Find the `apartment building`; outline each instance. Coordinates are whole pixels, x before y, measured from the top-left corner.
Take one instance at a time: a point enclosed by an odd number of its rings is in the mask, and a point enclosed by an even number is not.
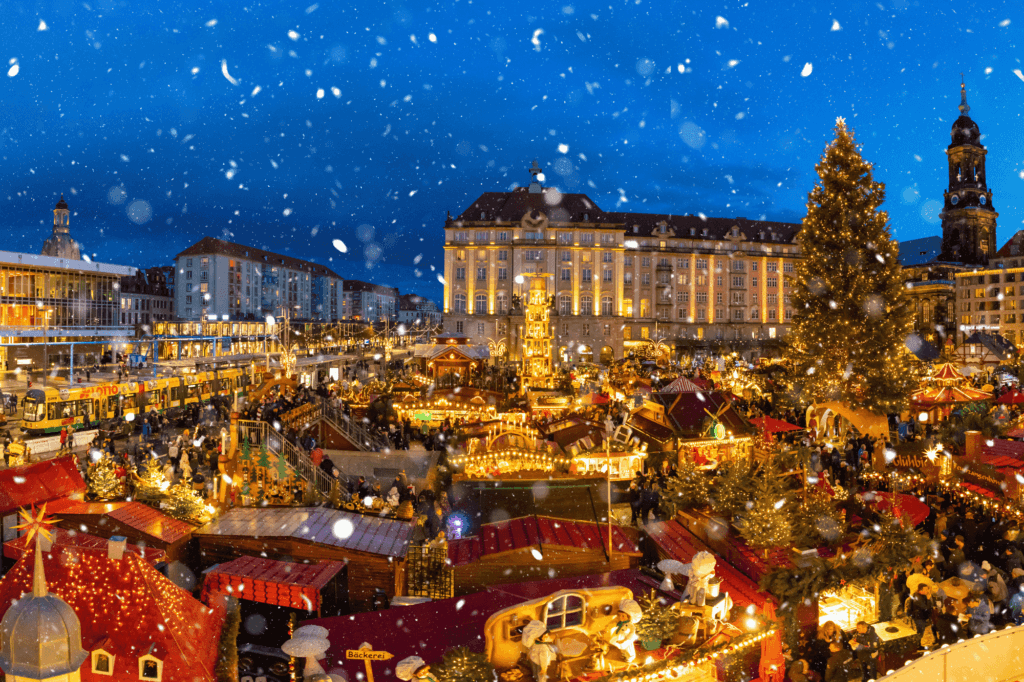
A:
[[[442,315],[435,302],[414,294],[404,294],[399,297],[398,317],[397,321],[409,327],[423,327],[440,325],[442,319]]]
[[[793,313],[789,303],[790,281],[801,253],[795,238],[800,225],[738,218],[604,212],[585,194],[562,193],[536,181],[541,169],[533,167],[534,181],[527,187],[483,194],[455,219],[449,215],[445,225],[444,311],[446,331],[466,334],[475,344],[504,338],[516,359],[522,339],[522,311],[517,304],[523,294],[522,273],[547,273],[557,355],[562,361],[610,360],[651,339],[683,347],[712,345],[753,346],[786,335]]]
[[[960,272],[955,275],[956,289],[956,305],[958,324],[956,340],[959,344],[976,332],[998,334],[1017,346],[1024,340],[1024,251],[1024,231],[1019,231],[998,250],[986,266]]]
[[[342,307],[344,319],[359,320],[371,322],[397,321],[398,303],[399,294],[396,288],[355,280],[344,280],[342,293],[343,299]]]
[[[176,279],[174,289],[175,310],[179,320],[262,320],[267,316],[282,317],[287,313],[292,320],[335,321],[341,308],[341,277],[322,265],[210,237],[206,237],[175,256]]]
[[[122,277],[119,284],[120,314],[120,322],[124,325],[149,325],[151,330],[154,322],[171,320],[173,316],[173,298],[160,269],[154,268],[145,271],[139,270],[132,276]]]

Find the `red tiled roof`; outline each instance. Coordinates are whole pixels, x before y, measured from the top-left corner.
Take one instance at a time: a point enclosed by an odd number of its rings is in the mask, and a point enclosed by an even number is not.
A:
[[[1019,462],[1024,456],[1024,442],[996,438],[991,441],[993,445],[988,445],[988,440],[982,440],[981,457],[989,457],[1002,456]]]
[[[70,500],[62,500],[47,509],[50,513],[72,515],[105,515],[127,526],[168,544],[173,543],[190,536],[194,529],[191,525],[173,518],[154,508],[137,501],[104,503],[100,502],[87,503]]]
[[[56,547],[71,547],[106,552],[109,540],[86,533],[60,528],[55,528],[50,531],[53,536],[52,545]],[[127,543],[126,549],[137,554],[151,564],[155,564],[165,560],[166,554],[163,550],[149,546]],[[23,538],[18,538],[4,543],[3,552],[5,557],[16,560],[20,559],[30,548],[26,546]]]
[[[970,491],[979,495],[993,499],[998,499],[999,496],[995,493],[985,488],[972,483],[961,481],[960,485]]]
[[[607,526],[588,522],[559,519],[537,516],[529,516],[496,523],[482,525],[478,535],[451,541],[448,546],[448,556],[453,565],[465,565],[489,556],[533,548],[542,552],[545,546],[566,547],[581,550],[603,550],[607,545]],[[637,541],[624,527],[613,525],[612,538],[614,550],[619,553],[640,554]]]
[[[100,646],[113,655],[115,664],[112,678],[90,678],[88,671],[82,679],[138,680],[139,657],[149,653],[164,662],[162,679],[166,681],[212,682],[216,680],[215,665],[224,613],[221,607],[208,608],[169,580],[134,552],[126,552],[121,560],[108,559],[106,550],[56,546],[42,559],[49,590],[69,604],[80,620],[83,648],[88,651]],[[33,559],[28,553],[0,581],[0,618],[13,602],[32,589]]]
[[[684,563],[689,563],[695,554],[701,551],[713,552],[707,547],[677,520],[648,524],[646,531],[648,535],[669,557]],[[715,567],[716,574],[723,579],[723,589],[729,593],[735,604],[743,608],[751,604],[760,610],[768,596],[760,591],[754,582],[735,568],[719,558]]]
[[[0,471],[0,515],[6,515],[22,507],[29,507],[77,493],[83,493],[87,488],[72,458],[65,457],[12,468]]]
[[[229,593],[240,598],[263,603],[308,611],[317,611],[321,604],[320,590],[344,568],[344,563],[336,561],[327,561],[317,564],[301,564],[248,556],[243,556],[218,566],[207,574],[203,584],[202,600],[208,604],[210,595],[220,592]]]

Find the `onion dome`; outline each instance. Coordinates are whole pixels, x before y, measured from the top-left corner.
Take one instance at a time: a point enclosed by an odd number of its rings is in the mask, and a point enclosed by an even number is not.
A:
[[[6,675],[24,679],[43,680],[75,673],[89,656],[81,647],[82,634],[79,619],[71,607],[57,596],[48,593],[43,567],[41,544],[37,536],[32,594],[24,596],[9,608],[0,622],[0,667]]]
[[[968,145],[978,147],[982,147],[980,140],[980,131],[977,124],[968,116],[970,108],[966,100],[966,92],[964,83],[962,81],[961,88],[961,103],[958,108],[961,114],[954,123],[951,130],[951,141],[950,148],[960,146]]]

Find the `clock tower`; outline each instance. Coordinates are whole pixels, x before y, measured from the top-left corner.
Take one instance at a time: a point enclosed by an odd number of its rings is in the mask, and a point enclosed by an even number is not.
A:
[[[949,173],[948,188],[944,193],[944,206],[940,215],[942,223],[942,241],[941,260],[976,265],[986,265],[995,252],[996,222],[998,215],[992,205],[992,194],[986,183],[985,158],[987,150],[980,142],[979,126],[967,115],[971,108],[967,105],[965,85],[961,83],[960,115],[952,125],[951,142],[947,149]]]

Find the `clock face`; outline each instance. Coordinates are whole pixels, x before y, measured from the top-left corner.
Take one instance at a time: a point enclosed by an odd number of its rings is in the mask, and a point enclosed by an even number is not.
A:
[[[987,197],[983,195],[979,197],[979,200],[981,205],[985,205],[987,202]]]
[[[951,197],[951,204],[956,206],[959,202],[959,198],[956,194]]]

